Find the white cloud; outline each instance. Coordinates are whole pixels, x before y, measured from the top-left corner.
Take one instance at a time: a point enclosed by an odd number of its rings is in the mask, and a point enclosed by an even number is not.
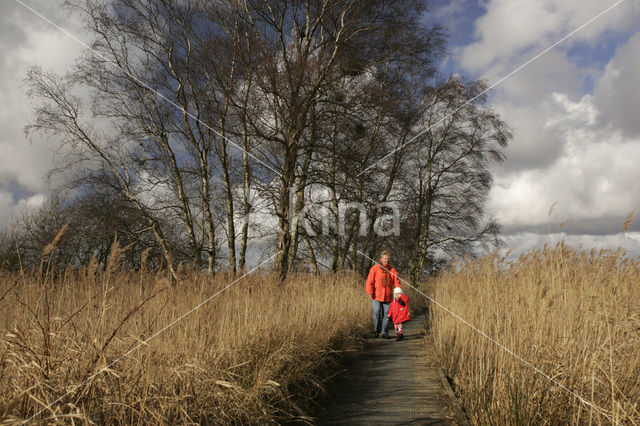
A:
[[[29,197],[21,199],[16,203],[14,200],[14,195],[10,192],[0,190],[0,210],[3,214],[0,217],[0,230],[11,225],[14,221],[19,219],[22,213],[28,210],[36,208],[42,205],[47,200],[47,194],[43,193],[39,193]]]
[[[515,232],[531,228],[542,229],[550,220],[547,215],[550,206],[558,201],[553,223],[566,221],[575,225],[578,232],[599,233],[613,226],[606,221],[621,221],[631,210],[640,209],[640,169],[637,164],[640,153],[640,142],[637,112],[640,108],[640,61],[640,32],[618,50],[596,83],[594,94],[586,94],[576,101],[571,100],[574,95],[563,92],[549,92],[541,88],[539,99],[514,89],[503,90],[495,107],[514,130],[514,138],[506,152],[509,160],[495,170],[495,184],[491,192],[489,206],[496,214],[505,228]],[[521,106],[522,98],[528,101]]]
[[[464,13],[465,9],[465,4],[466,0],[451,0],[443,4],[438,7],[434,8],[431,12],[433,15],[433,19],[438,22],[449,22],[449,29],[451,29],[451,24],[455,24],[455,21],[452,22],[453,18],[459,16]]]
[[[577,235],[572,235],[560,232],[553,232],[548,234],[530,233],[519,233],[506,236],[504,239],[506,247],[501,251],[505,256],[508,252],[511,259],[515,259],[520,255],[529,251],[543,248],[545,244],[549,246],[553,246],[559,242],[563,241],[573,247],[588,250],[594,248],[615,250],[620,247],[624,249],[627,256],[635,258],[640,256],[640,232],[633,232],[622,235],[618,234],[614,235],[591,235],[587,234]]]
[[[640,0],[623,2],[501,83],[493,91],[491,103],[513,130],[514,138],[506,149],[507,161],[494,168],[495,183],[490,195],[488,210],[494,212],[504,227],[507,246],[520,251],[540,247],[549,240],[546,234],[562,222],[568,222],[563,229],[568,234],[555,234],[556,241],[563,236],[572,244],[602,247],[626,246],[640,253],[638,233],[621,237],[616,235],[629,211],[640,208],[640,171],[636,159],[640,158],[640,120],[636,119],[640,106],[640,33],[630,36],[640,22]],[[466,72],[486,79],[490,84],[505,76],[613,4],[616,0],[544,0],[531,2],[524,0],[489,0],[483,5],[487,12],[475,21],[475,42],[457,48],[455,57]],[[628,37],[602,71],[601,55],[613,53],[606,43]],[[591,77],[595,83],[593,92],[584,92]],[[556,201],[557,206],[550,218],[549,209]]]
[[[498,60],[510,57],[514,52],[537,43],[556,28],[561,27],[560,15],[552,13],[544,7],[544,2],[535,2],[524,0],[493,0],[486,3],[487,13],[476,21],[476,37],[478,41],[468,46],[462,51],[460,59],[463,66],[470,70],[484,70]]]
[[[515,229],[547,224],[548,220],[547,213],[552,203],[559,202],[555,214],[558,221],[578,222],[589,219],[594,226],[598,225],[596,219],[610,217],[617,218],[626,216],[631,210],[640,208],[640,169],[637,165],[637,160],[640,156],[640,139],[630,140],[618,132],[611,132],[606,129],[595,126],[597,114],[592,96],[586,95],[578,102],[571,102],[565,95],[553,94],[555,108],[547,107],[547,114],[540,126],[558,134],[562,149],[557,158],[548,165],[523,171],[521,167],[515,170],[497,169],[495,184],[490,194],[489,206],[497,215],[504,227]],[[524,145],[530,147],[533,143],[529,141]]]
[[[540,1],[518,0],[489,0],[485,6],[487,12],[476,21],[475,32],[477,41],[467,46],[460,52],[460,65],[473,72],[483,71],[498,63],[513,65],[513,61],[525,53],[530,57],[559,40],[597,15],[608,7],[613,5],[616,1],[588,0],[546,0]],[[581,41],[597,43],[600,36],[607,31],[622,31],[637,24],[640,14],[640,1],[625,1],[582,29],[569,39],[565,45]]]
[[[588,101],[574,103],[569,100],[567,95],[555,92],[535,101],[530,101],[522,105],[518,102],[513,102],[510,98],[504,97],[502,101],[494,104],[494,108],[513,129],[514,138],[507,147],[505,151],[508,158],[501,171],[511,172],[545,168],[550,166],[556,161],[566,148],[566,132],[573,126],[591,126],[597,116],[597,112]]]
[[[573,98],[580,96],[583,82],[590,70],[581,69],[568,59],[566,53],[558,50],[552,50],[547,53],[509,77],[497,86],[494,91],[497,99],[508,99],[511,104],[520,105],[527,105],[533,102],[540,102],[549,96],[553,92],[561,92],[567,94]],[[487,70],[486,74],[489,82],[495,83],[518,67],[503,64]]]
[[[7,223],[8,218],[15,215],[35,197],[39,197],[48,192],[47,174],[53,165],[53,152],[56,148],[50,138],[42,137],[34,140],[30,143],[25,140],[23,128],[30,121],[32,104],[26,95],[26,88],[23,81],[28,69],[36,64],[56,72],[63,72],[69,69],[81,48],[77,43],[31,12],[14,2],[8,2],[0,6],[0,18],[2,41],[0,45],[0,83],[3,97],[0,107],[0,128],[4,129],[0,137],[0,189],[5,195],[0,203],[0,214],[4,219],[2,225]],[[78,32],[78,23],[67,16],[63,9],[61,0],[51,1],[30,1],[29,3],[34,9],[73,32]]]
[[[594,93],[598,107],[602,110],[604,118],[615,127],[620,129],[628,135],[640,135],[640,122],[639,118],[640,104],[640,32],[638,32],[623,45],[617,49],[615,56],[607,65],[595,88]]]

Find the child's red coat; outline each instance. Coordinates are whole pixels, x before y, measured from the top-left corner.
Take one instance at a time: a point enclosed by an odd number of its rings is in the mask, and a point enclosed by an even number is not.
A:
[[[389,312],[389,316],[394,324],[402,323],[410,319],[409,313],[408,302],[408,298],[405,294],[401,294],[399,299],[403,301],[405,306],[404,306],[395,299],[390,303]]]

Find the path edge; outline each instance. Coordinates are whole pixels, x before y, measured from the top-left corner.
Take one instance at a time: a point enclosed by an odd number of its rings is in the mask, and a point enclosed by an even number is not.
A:
[[[471,423],[458,399],[450,385],[450,384],[441,366],[437,363],[436,368],[439,374],[444,389],[449,398],[451,406],[456,415],[458,424],[462,426],[470,426]]]
[[[471,422],[463,408],[458,398],[453,390],[445,373],[437,357],[434,357],[435,367],[440,377],[442,385],[449,399],[450,405],[456,416],[457,423],[462,426],[471,426]],[[427,335],[431,335],[428,312],[428,310],[422,313],[425,320],[424,325]]]

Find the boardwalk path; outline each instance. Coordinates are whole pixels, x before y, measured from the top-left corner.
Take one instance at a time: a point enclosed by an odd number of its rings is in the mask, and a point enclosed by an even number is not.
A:
[[[423,315],[405,324],[405,339],[401,341],[378,338],[369,340],[361,356],[350,365],[331,391],[331,397],[324,405],[324,410],[317,413],[317,424],[377,424],[400,425],[451,425],[457,423],[441,381],[439,374],[433,363],[425,353],[424,346],[425,323]]]

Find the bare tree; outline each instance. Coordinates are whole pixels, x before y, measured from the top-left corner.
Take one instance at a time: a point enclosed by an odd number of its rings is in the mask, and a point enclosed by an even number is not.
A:
[[[121,155],[130,149],[130,139],[124,137],[129,133],[128,129],[120,133],[99,133],[81,113],[83,108],[81,100],[71,93],[72,77],[62,79],[34,67],[28,74],[28,81],[30,85],[30,95],[43,101],[36,109],[34,121],[27,128],[28,133],[39,131],[55,133],[64,137],[64,144],[68,145],[75,155],[67,157],[73,163],[89,163],[95,168],[100,168],[113,177],[122,195],[146,217],[148,227],[162,248],[170,271],[175,276],[173,264],[166,239],[158,219],[144,203],[137,188],[137,181],[132,173],[134,162],[130,156]]]
[[[254,119],[253,124],[259,136],[269,143],[274,165],[280,174],[275,202],[279,228],[276,244],[277,254],[276,263],[282,277],[285,277],[297,251],[297,225],[293,224],[296,212],[291,210],[292,192],[303,194],[300,190],[310,169],[305,163],[317,150],[317,139],[312,133],[321,123],[312,124],[313,116],[325,93],[348,76],[373,67],[378,71],[385,71],[385,65],[414,61],[429,65],[441,37],[436,30],[428,32],[419,23],[424,6],[420,1],[343,1],[314,0],[303,2],[280,1],[267,3],[255,1],[231,2],[230,7],[245,25],[245,36],[249,41],[243,45],[259,46],[259,50],[248,48],[242,62],[258,69],[255,82],[256,90],[262,94],[264,105],[262,120]]]
[[[491,183],[489,168],[490,162],[504,160],[502,149],[511,137],[510,131],[498,115],[485,105],[486,96],[479,96],[487,87],[482,83],[452,77],[423,97],[420,123],[415,130],[419,133],[409,150],[413,154],[408,158],[404,182],[407,205],[411,207],[412,214],[409,219],[416,227],[410,239],[412,241],[410,270],[412,281],[416,282],[425,270],[425,262],[437,251],[448,256],[469,252],[475,244],[485,245],[491,243],[495,245],[499,227],[493,218],[484,219],[484,206]]]
[[[209,272],[213,272],[216,262],[216,224],[214,220],[211,177],[215,175],[216,166],[220,166],[226,190],[230,269],[235,272],[233,207],[227,150],[228,139],[225,134],[228,100],[211,74],[222,72],[211,67],[214,57],[210,47],[218,45],[212,22],[206,21],[198,1],[188,1],[179,3],[159,0],[106,2],[87,0],[73,7],[84,15],[89,31],[96,36],[90,49],[67,78],[60,79],[34,68],[28,75],[32,95],[43,100],[28,131],[49,131],[62,135],[74,156],[75,164],[93,167],[97,164],[116,177],[121,191],[129,201],[148,217],[150,229],[163,246],[167,246],[161,225],[166,218],[178,216],[189,242],[192,261],[199,265],[204,244]],[[82,104],[82,97],[74,95],[74,91],[90,95],[91,108]],[[166,249],[167,262],[172,263]],[[218,153],[218,161],[212,156]]]
[[[284,279],[290,270],[307,261],[315,273],[326,262],[334,270],[350,268],[363,273],[371,263],[362,254],[374,258],[380,249],[391,244],[401,250],[396,266],[410,272],[414,281],[442,258],[494,243],[499,228],[493,219],[485,220],[484,204],[490,183],[489,162],[500,161],[510,134],[503,122],[486,104],[481,83],[454,78],[442,83],[435,80],[437,65],[444,52],[444,34],[440,26],[425,26],[426,2],[419,0],[319,0],[293,1],[232,0],[219,2],[154,0],[76,0],[74,9],[82,14],[94,39],[91,48],[67,76],[55,76],[35,68],[27,75],[33,97],[41,100],[28,131],[52,132],[62,137],[67,154],[60,168],[77,170],[77,177],[66,182],[81,194],[88,188],[113,195],[123,211],[135,211],[136,220],[112,225],[139,245],[151,239],[169,266],[184,259],[213,273],[226,254],[228,272],[246,269],[250,242],[271,238],[276,250],[275,267]],[[376,230],[389,205],[400,206],[402,220],[399,235],[382,235]],[[258,202],[278,223],[269,236],[257,231],[262,224],[249,221]],[[313,201],[323,208],[312,212],[304,207]],[[346,209],[350,202],[364,209]],[[369,222],[360,220],[365,211]]]

